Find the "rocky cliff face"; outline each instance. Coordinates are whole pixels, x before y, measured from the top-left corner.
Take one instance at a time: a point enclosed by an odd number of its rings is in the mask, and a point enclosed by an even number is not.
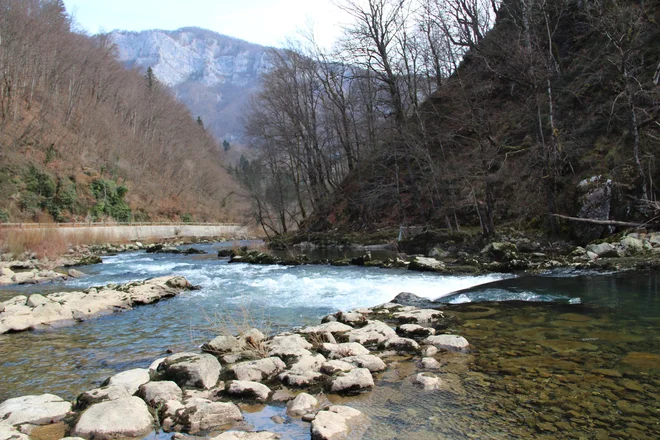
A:
[[[172,89],[177,98],[188,106],[194,117],[200,116],[206,126],[218,139],[240,140],[242,133],[242,125],[239,120],[239,115],[250,94],[257,89],[259,76],[267,67],[267,48],[213,32],[198,28],[184,28],[174,31],[153,30],[138,32],[114,31],[110,37],[116,45],[119,59],[129,67],[134,67],[144,70],[151,67],[159,81]]]

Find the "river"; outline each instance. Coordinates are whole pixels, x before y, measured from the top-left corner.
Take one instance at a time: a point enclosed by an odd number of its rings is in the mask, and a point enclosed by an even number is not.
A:
[[[443,389],[426,395],[413,388],[410,378],[416,370],[415,363],[403,358],[378,377],[376,390],[358,397],[329,399],[354,406],[370,416],[365,438],[399,439],[410,438],[583,438],[660,438],[660,277],[654,273],[589,274],[557,273],[542,277],[480,276],[451,276],[359,267],[304,266],[294,267],[230,264],[214,255],[226,243],[201,246],[209,255],[189,256],[137,252],[105,257],[103,264],[82,268],[90,276],[57,284],[24,287],[0,292],[0,301],[18,293],[68,290],[174,274],[183,275],[202,288],[156,304],[58,329],[0,336],[0,399],[49,392],[71,400],[118,371],[145,366],[168,351],[191,351],[217,334],[213,327],[248,320],[273,333],[317,322],[327,313],[385,303],[404,290],[430,299],[445,298],[449,332],[464,335],[474,347],[470,354],[450,354],[441,358]],[[309,439],[309,425],[287,417],[285,425],[273,425],[271,415],[285,415],[282,406],[253,407],[246,418],[256,429],[270,429],[296,439]]]

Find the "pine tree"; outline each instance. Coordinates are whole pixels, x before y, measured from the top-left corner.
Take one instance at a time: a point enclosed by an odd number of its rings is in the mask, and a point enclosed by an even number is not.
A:
[[[147,85],[150,90],[154,90],[159,85],[159,81],[153,71],[152,67],[148,67],[147,72],[146,70],[145,78],[147,81]]]

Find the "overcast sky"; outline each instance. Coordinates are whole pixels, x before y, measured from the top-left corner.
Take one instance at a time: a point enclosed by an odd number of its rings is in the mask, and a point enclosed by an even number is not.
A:
[[[64,0],[68,12],[72,14],[78,25],[91,34],[118,29],[136,31],[151,29],[173,30],[181,27],[194,26],[209,29],[219,33],[267,46],[281,46],[287,37],[294,36],[298,28],[306,28],[308,22],[312,22],[318,43],[329,47],[341,31],[340,24],[347,21],[345,16],[327,0],[128,0]]]

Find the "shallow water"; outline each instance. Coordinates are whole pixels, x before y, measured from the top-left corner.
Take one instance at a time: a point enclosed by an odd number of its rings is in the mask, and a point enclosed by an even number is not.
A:
[[[238,321],[245,308],[275,331],[315,322],[326,313],[384,303],[403,290],[430,298],[445,297],[449,328],[443,331],[464,335],[472,344],[471,354],[440,354],[442,389],[424,394],[411,384],[419,366],[407,358],[392,359],[388,370],[379,376],[374,391],[354,398],[327,397],[334,403],[346,403],[368,414],[370,423],[362,427],[365,439],[510,438],[660,438],[660,278],[656,273],[592,274],[556,274],[546,277],[451,277],[372,268],[294,267],[231,265],[212,256],[180,256],[135,253],[106,258],[104,264],[85,268],[91,277],[52,286],[53,290],[84,287],[171,274],[183,274],[203,289],[149,306],[52,331],[0,336],[0,399],[31,393],[52,392],[68,399],[99,384],[102,380],[120,370],[145,366],[168,349],[178,351],[194,349],[214,334],[208,327],[209,316],[234,316]],[[309,425],[285,416],[283,406],[271,405],[251,409],[245,420],[256,429],[269,429],[295,439],[309,439]],[[274,415],[285,417],[285,425],[277,425],[269,418]]]

